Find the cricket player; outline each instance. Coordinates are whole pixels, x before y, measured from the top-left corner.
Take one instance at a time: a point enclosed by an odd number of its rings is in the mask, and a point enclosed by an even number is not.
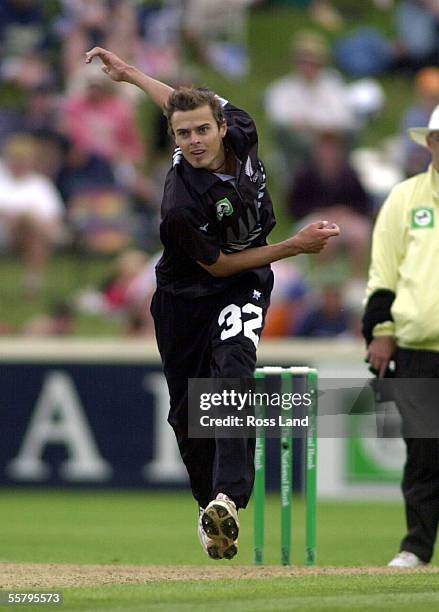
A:
[[[125,81],[142,89],[165,113],[176,145],[171,168],[166,179],[162,204],[160,234],[165,251],[156,268],[157,286],[151,308],[155,323],[156,336],[170,395],[170,410],[168,420],[174,430],[181,455],[189,474],[192,491],[199,507],[198,536],[203,549],[213,559],[232,558],[237,554],[239,526],[237,510],[246,507],[252,490],[254,477],[254,439],[196,439],[188,437],[188,378],[251,378],[256,364],[256,349],[263,328],[273,283],[270,263],[300,253],[316,253],[322,250],[330,238],[339,234],[339,228],[325,220],[308,225],[294,236],[280,243],[268,245],[266,239],[275,224],[272,203],[266,187],[265,169],[258,157],[258,139],[255,125],[250,115],[205,88],[174,89],[146,75],[107,50],[97,47],[85,54],[87,64],[96,57],[102,60],[104,72],[114,81]]]

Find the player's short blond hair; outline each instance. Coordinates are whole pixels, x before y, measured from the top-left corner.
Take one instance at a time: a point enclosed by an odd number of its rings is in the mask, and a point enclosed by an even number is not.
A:
[[[175,89],[169,98],[164,110],[169,126],[170,131],[172,134],[172,126],[171,121],[173,114],[177,111],[190,111],[207,105],[211,108],[213,116],[218,126],[224,125],[225,119],[225,114],[220,100],[215,93],[206,88],[192,88],[183,87]]]

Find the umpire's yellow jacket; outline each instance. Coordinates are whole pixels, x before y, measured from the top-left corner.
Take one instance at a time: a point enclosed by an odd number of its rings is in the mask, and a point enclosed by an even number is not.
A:
[[[366,298],[381,290],[388,290],[395,295],[390,310],[392,319],[373,326],[373,336],[391,335],[395,337],[398,347],[439,351],[439,174],[430,166],[428,171],[406,180],[395,186],[380,210],[373,233],[372,254]]]

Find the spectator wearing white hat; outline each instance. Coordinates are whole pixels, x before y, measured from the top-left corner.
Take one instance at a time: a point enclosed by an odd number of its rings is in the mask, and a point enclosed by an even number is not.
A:
[[[267,89],[265,99],[265,109],[282,157],[283,171],[293,171],[304,158],[309,157],[316,131],[324,129],[333,129],[348,131],[355,128],[354,116],[348,98],[348,91],[340,74],[334,69],[328,66],[330,55],[326,40],[318,32],[303,30],[294,35],[291,45],[292,70],[289,74],[273,82]]]
[[[437,393],[425,392],[425,379],[439,379],[439,294],[438,281],[439,259],[438,241],[439,235],[439,105],[431,115],[427,126],[410,128],[409,134],[412,139],[430,151],[433,160],[427,171],[416,175],[396,185],[381,208],[373,233],[372,255],[367,292],[366,308],[363,320],[363,332],[368,346],[367,359],[378,376],[385,377],[392,359],[395,363],[396,382],[392,386],[395,400],[402,417],[402,431],[407,451],[407,458],[404,468],[402,487],[405,505],[407,532],[400,545],[400,550],[388,565],[393,567],[412,568],[429,563],[433,554],[439,521],[439,413],[437,409]]]

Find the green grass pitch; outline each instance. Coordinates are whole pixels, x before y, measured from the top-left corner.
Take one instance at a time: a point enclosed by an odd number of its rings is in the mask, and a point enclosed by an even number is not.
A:
[[[299,572],[288,577],[272,576],[263,567],[260,577],[236,579],[243,567],[252,564],[252,507],[241,513],[240,553],[235,561],[211,562],[200,549],[196,535],[196,506],[188,493],[107,492],[97,491],[32,491],[0,490],[0,588],[7,588],[3,569],[11,563],[93,564],[133,566],[133,572],[144,566],[168,566],[168,579],[160,579],[160,567],[155,580],[136,584],[121,584],[116,572],[112,584],[91,584],[63,587],[64,603],[60,610],[122,610],[131,612],[149,610],[177,611],[232,610],[240,611],[295,610],[407,610],[417,605],[439,610],[439,582],[437,574],[425,570],[405,573],[353,573],[345,568],[384,566],[396,550],[404,525],[402,504],[395,502],[320,502],[318,509],[318,566],[339,566],[329,574]],[[274,568],[279,559],[279,498],[272,494],[267,500],[266,551],[267,563]],[[296,566],[304,563],[304,505],[302,499],[293,499],[293,561]],[[227,577],[198,580],[201,575],[214,568],[226,569]],[[169,566],[175,567],[177,579],[169,580]],[[57,609],[41,606],[26,606],[26,610]],[[90,578],[91,569],[84,567],[84,576]],[[30,588],[38,590],[38,577]],[[32,566],[25,566],[28,573],[32,574]],[[183,582],[181,572],[189,573]]]

